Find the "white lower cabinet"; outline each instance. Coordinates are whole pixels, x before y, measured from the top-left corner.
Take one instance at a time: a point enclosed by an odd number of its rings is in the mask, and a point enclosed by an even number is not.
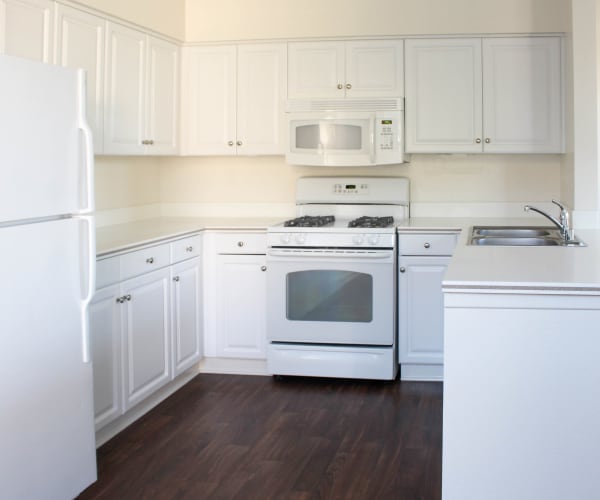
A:
[[[97,291],[89,309],[89,314],[94,380],[95,425],[97,430],[105,426],[197,363],[202,356],[201,287],[201,235],[197,235],[147,247],[98,261],[98,282],[102,288]]]
[[[266,359],[266,255],[218,255],[217,260],[217,355],[223,357],[258,359]]]
[[[398,283],[398,316],[400,376],[402,380],[443,380],[444,334],[442,280],[457,239],[457,234],[400,234],[399,238]]]

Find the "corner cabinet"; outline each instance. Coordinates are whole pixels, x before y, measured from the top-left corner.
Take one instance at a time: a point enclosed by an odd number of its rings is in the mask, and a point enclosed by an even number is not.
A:
[[[412,39],[406,41],[406,96],[405,105],[406,127],[406,152],[411,153],[562,153],[564,148],[562,70],[562,38],[555,36],[511,37],[432,39]]]
[[[292,42],[288,44],[289,58],[288,75],[288,99],[397,97],[403,97],[403,40],[367,40],[365,41],[305,42]]]
[[[100,429],[139,403],[199,361],[202,356],[201,313],[201,235],[196,235],[98,260],[98,289],[89,308],[91,345],[94,375],[94,398],[96,429]]]
[[[442,380],[443,376],[444,330],[442,280],[457,240],[457,233],[407,233],[399,233],[398,284],[398,323],[400,376],[401,380]]]
[[[284,154],[284,106],[286,82],[286,44],[266,43],[257,44],[183,48],[182,64],[182,100],[184,104],[182,154],[187,155],[267,155]]]
[[[174,155],[178,152],[179,64],[179,47],[167,41],[153,37],[131,28],[114,23],[107,22],[107,31],[104,139],[104,153],[123,155]]]
[[[0,0],[0,54],[15,56],[51,64],[53,56],[54,2],[50,0]]]

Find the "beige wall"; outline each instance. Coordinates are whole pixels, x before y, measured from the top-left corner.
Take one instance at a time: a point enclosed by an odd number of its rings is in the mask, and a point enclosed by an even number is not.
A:
[[[396,35],[427,34],[500,33],[567,32],[570,6],[570,0],[275,0],[186,0],[186,40],[194,41],[305,37]]]
[[[94,8],[111,15],[116,16],[128,21],[151,29],[158,32],[181,40],[185,40],[185,0],[74,0],[78,3]]]

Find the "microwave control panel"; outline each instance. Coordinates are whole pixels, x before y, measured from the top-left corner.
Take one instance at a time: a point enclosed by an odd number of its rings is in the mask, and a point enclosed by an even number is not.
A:
[[[402,123],[403,115],[402,111],[396,111],[392,112],[377,112],[375,120],[375,146],[378,163],[394,163],[398,156],[398,152],[401,151],[401,139],[403,131]]]

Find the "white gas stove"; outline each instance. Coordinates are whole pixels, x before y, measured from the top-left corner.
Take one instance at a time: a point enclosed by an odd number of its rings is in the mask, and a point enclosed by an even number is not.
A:
[[[396,350],[396,280],[395,225],[409,216],[409,183],[405,178],[345,177],[311,177],[299,179],[297,185],[297,217],[268,228],[268,273],[267,304],[268,368],[271,373],[279,375],[300,375],[350,378],[393,379],[397,373]]]

